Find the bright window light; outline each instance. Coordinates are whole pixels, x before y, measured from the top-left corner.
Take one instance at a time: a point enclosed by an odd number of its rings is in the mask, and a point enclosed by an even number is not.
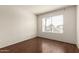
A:
[[[56,16],[52,16],[46,17],[42,19],[42,31],[45,32],[60,33],[63,33],[63,15],[58,15]]]

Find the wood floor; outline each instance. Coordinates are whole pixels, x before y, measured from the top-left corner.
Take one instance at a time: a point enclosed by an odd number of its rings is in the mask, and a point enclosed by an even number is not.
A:
[[[44,53],[74,53],[79,52],[77,46],[76,45],[63,42],[52,40],[44,38],[38,38],[41,42],[41,51]]]
[[[46,38],[37,37],[35,38],[21,42],[17,43],[13,45],[8,46],[0,49],[0,53],[78,53],[79,51],[77,47],[76,46],[76,45],[62,42],[48,39]]]

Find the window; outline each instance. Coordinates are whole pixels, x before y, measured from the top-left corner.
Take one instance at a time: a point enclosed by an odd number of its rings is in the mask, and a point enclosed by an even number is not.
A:
[[[52,16],[46,17],[42,19],[42,31],[45,32],[60,33],[63,33],[63,15],[58,15],[56,16]]]

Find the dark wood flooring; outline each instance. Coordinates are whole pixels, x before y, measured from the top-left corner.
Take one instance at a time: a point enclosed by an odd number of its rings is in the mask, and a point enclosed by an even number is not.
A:
[[[45,38],[37,37],[35,38],[21,42],[8,46],[0,49],[0,53],[78,53],[79,51],[76,45],[63,42],[53,40]]]
[[[41,43],[41,51],[44,53],[74,53],[79,52],[79,51],[76,45],[75,44],[71,44],[63,42],[58,41],[45,38],[39,38],[41,37],[37,38],[41,41],[40,45]]]

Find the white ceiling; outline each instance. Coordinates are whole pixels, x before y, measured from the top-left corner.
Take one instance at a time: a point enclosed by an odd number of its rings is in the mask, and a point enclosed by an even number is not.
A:
[[[22,8],[28,9],[30,11],[38,15],[38,14],[45,13],[46,12],[55,10],[61,8],[68,7],[70,5],[29,5],[27,6],[22,6]]]
[[[14,7],[15,7],[18,8],[16,7],[26,10],[30,10],[28,11],[32,12],[37,15],[43,13],[51,11],[58,9],[63,8],[70,6],[73,6],[71,5],[17,5],[13,6]],[[7,8],[8,6],[0,6],[0,8],[3,7]],[[12,4],[11,6],[8,7],[12,7]]]

